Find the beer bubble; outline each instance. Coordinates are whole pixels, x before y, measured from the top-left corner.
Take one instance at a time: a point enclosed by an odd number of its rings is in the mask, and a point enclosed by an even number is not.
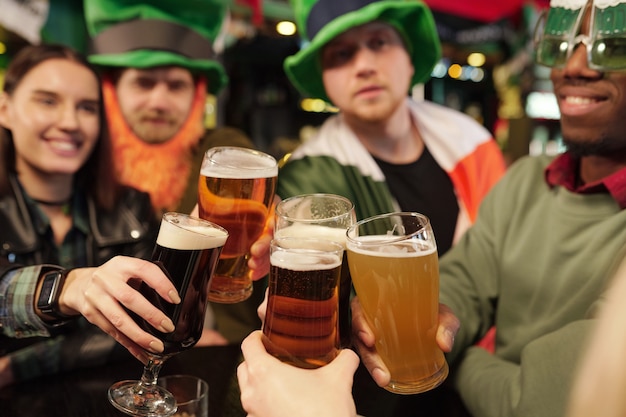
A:
[[[380,252],[391,253],[408,253],[409,249],[406,247],[398,245],[390,245],[388,246],[381,246],[379,250]]]
[[[273,253],[270,260],[271,264],[280,268],[298,271],[308,271],[326,269],[331,269],[341,264],[341,258],[335,254],[329,253],[325,253],[304,249],[290,249],[289,252],[285,251],[278,251]]]
[[[173,249],[187,250],[202,249],[206,249],[224,246],[228,235],[226,231],[216,228],[197,225],[183,225],[179,219],[174,218],[169,221],[162,221],[157,239],[157,244]]]
[[[275,159],[265,154],[247,149],[228,148],[223,151],[212,154],[210,158],[204,158],[201,170],[201,175],[207,177],[239,179],[260,178],[268,178],[276,176],[278,172],[278,168]]]
[[[431,242],[427,242],[415,239],[411,239],[400,241],[394,241],[399,237],[394,235],[393,239],[386,235],[373,235],[371,236],[362,236],[348,242],[348,248],[355,252],[377,256],[386,257],[399,257],[424,256],[436,251],[435,245]]]

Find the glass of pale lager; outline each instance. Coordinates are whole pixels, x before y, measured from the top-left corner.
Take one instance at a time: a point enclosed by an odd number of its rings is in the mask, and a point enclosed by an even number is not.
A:
[[[438,323],[439,272],[437,250],[434,235],[428,218],[418,213],[401,212],[374,216],[356,223],[347,230],[347,257],[355,290],[367,321],[374,332],[376,350],[390,371],[391,381],[385,388],[393,393],[414,394],[430,390],[443,382],[448,374],[448,366],[443,353],[438,346],[435,339]]]
[[[318,193],[298,195],[283,200],[276,206],[274,236],[311,237],[327,239],[340,243],[345,249],[346,234],[347,228],[356,222],[356,217],[354,205],[348,198],[333,194]],[[342,262],[339,296],[339,328],[341,347],[349,347],[351,330],[350,299],[352,284],[349,270],[344,251],[344,258]]]
[[[266,315],[263,325],[263,341],[268,352],[284,362],[303,368],[317,368],[330,362],[338,355],[339,347],[338,309],[339,281],[344,247],[339,243],[324,239],[292,237],[273,238],[270,247],[270,269]]]
[[[218,224],[228,230],[229,238],[224,248],[211,283],[209,300],[220,303],[235,303],[247,299],[252,293],[252,282],[247,264],[250,256],[249,252],[251,245],[261,236],[275,193],[278,170],[277,162],[272,156],[252,149],[225,146],[209,149],[204,156],[198,186],[198,204],[200,217]]]

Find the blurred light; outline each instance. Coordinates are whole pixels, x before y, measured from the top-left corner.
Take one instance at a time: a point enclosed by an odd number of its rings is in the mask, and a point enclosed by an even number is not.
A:
[[[447,75],[454,79],[462,81],[470,80],[474,82],[480,82],[484,80],[485,76],[485,72],[483,69],[468,65],[464,65],[454,64],[450,65],[448,60],[442,59],[432,68],[431,75],[434,78],[443,78]]]
[[[550,92],[539,92],[535,91],[530,93],[527,98],[526,105],[526,113],[530,118],[541,119],[551,119],[556,120],[560,119],[560,113],[555,95]]]
[[[468,56],[467,61],[470,66],[476,67],[480,67],[484,65],[486,61],[486,58],[484,54],[480,53],[472,53]]]
[[[597,53],[601,53],[599,54],[605,53],[606,49],[606,43],[604,42],[599,42],[597,46]]]
[[[287,36],[291,36],[295,34],[296,32],[296,26],[293,22],[289,21],[281,21],[276,24],[276,30],[280,35]]]
[[[324,111],[325,105],[324,101],[319,99],[304,99],[302,102],[302,107],[305,111],[314,112],[322,112]]]
[[[461,73],[459,79],[463,81],[470,79],[471,75],[472,72],[475,68],[471,66],[462,66]]]
[[[462,67],[458,64],[452,64],[448,69],[448,74],[451,78],[456,79],[457,79],[461,76],[462,72]]]
[[[5,54],[7,49],[5,44],[2,42],[0,42],[0,55]]]
[[[470,79],[475,82],[479,82],[483,80],[485,75],[484,70],[480,68],[472,68],[472,70],[469,75],[469,79]]]
[[[323,100],[319,99],[306,98],[301,101],[300,105],[303,111],[319,113],[325,112],[330,112],[334,113],[338,112],[338,109]]]
[[[447,71],[447,65],[441,61],[439,61],[435,66],[432,71],[431,75],[434,77],[438,78],[442,78],[446,75]]]

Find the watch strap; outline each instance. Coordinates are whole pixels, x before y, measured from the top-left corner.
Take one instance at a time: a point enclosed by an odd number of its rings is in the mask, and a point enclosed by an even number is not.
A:
[[[42,281],[40,293],[36,304],[38,309],[47,316],[57,319],[54,324],[61,324],[59,322],[68,320],[77,317],[64,314],[60,311],[59,304],[59,298],[65,282],[66,277],[71,270],[54,267],[48,267],[42,271]]]

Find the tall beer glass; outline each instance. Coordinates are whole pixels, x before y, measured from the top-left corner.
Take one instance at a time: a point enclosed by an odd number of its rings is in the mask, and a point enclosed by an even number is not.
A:
[[[322,239],[312,239],[285,237],[273,239],[270,246],[270,271],[266,314],[263,326],[264,341],[267,351],[283,361],[302,368],[315,368],[325,365],[334,359],[339,352],[338,319],[338,296],[341,265],[344,248],[338,243]]]
[[[375,333],[377,351],[391,372],[391,381],[386,390],[402,394],[412,394],[427,391],[441,384],[448,375],[448,367],[444,355],[438,346],[435,339],[438,323],[439,272],[437,250],[434,235],[428,218],[420,214],[403,212],[378,215],[358,222],[348,229],[347,240],[348,262],[356,292],[368,323]]]
[[[228,231],[230,236],[224,248],[211,283],[209,300],[221,303],[235,303],[247,299],[252,293],[252,282],[247,264],[251,245],[259,238],[263,230],[275,192],[278,170],[276,160],[271,156],[255,150],[235,147],[216,147],[207,151],[204,157],[198,187],[199,214],[201,218],[220,224]]]
[[[194,346],[201,337],[207,304],[209,282],[229,233],[223,228],[210,222],[183,214],[170,212],[163,215],[157,240],[152,256],[152,261],[157,264],[174,284],[181,298],[180,304],[171,304],[162,299],[152,288],[142,282],[139,289],[142,295],[165,313],[174,322],[175,330],[170,333],[163,333],[155,329],[147,321],[134,314],[130,313],[140,327],[162,340],[165,348],[161,354],[148,353],[149,361],[145,367],[140,381],[120,381],[111,386],[108,393],[109,400],[118,409],[130,415],[139,416],[168,416],[176,412],[176,403],[171,393],[157,385],[157,378],[162,365],[169,357]]]
[[[313,237],[326,239],[340,243],[345,248],[347,228],[356,222],[356,217],[354,205],[349,199],[339,195],[318,193],[319,194],[305,194],[291,197],[281,201],[276,207],[274,236]],[[350,347],[351,327],[350,298],[352,285],[345,251],[342,263],[339,296],[339,328],[341,347]]]

